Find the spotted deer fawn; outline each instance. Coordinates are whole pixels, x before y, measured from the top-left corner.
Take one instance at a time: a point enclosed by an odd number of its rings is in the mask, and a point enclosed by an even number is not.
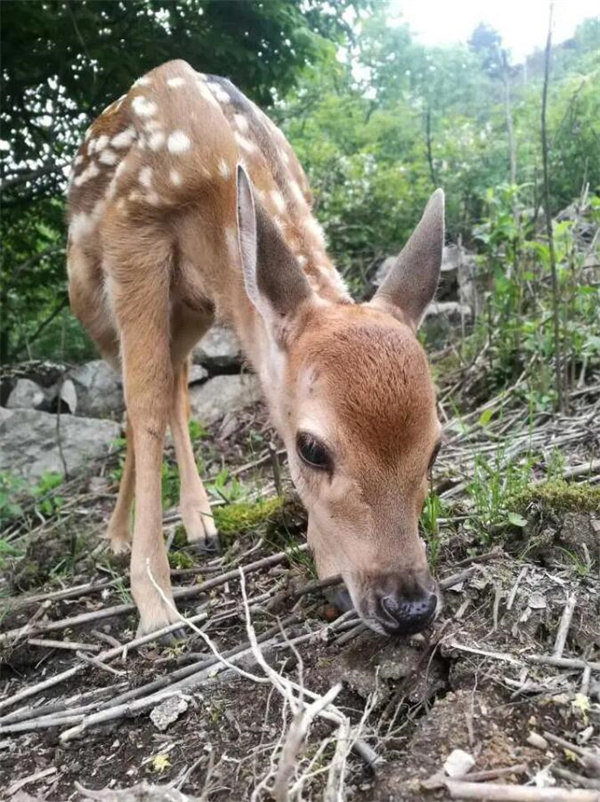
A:
[[[70,181],[68,263],[71,306],[106,359],[123,370],[127,415],[127,452],[117,502],[108,526],[108,538],[115,553],[131,547],[131,589],[140,614],[140,633],[152,632],[178,620],[166,598],[172,600],[169,566],[162,533],[161,468],[166,427],[170,426],[181,476],[181,514],[189,542],[209,545],[217,535],[205,488],[198,474],[188,430],[187,369],[189,352],[216,320],[232,325],[259,378],[275,425],[285,442],[292,479],[308,511],[308,538],[320,578],[341,574],[359,616],[376,632],[415,633],[433,620],[440,598],[428,568],[418,523],[440,437],[432,379],[416,331],[438,283],[444,235],[443,192],[435,191],[417,227],[374,298],[368,303],[354,303],[327,255],[321,230],[311,212],[311,197],[305,174],[281,131],[228,80],[197,73],[184,61],[172,61],[150,72],[94,120],[76,156]],[[133,496],[136,500],[133,534],[130,527]]]

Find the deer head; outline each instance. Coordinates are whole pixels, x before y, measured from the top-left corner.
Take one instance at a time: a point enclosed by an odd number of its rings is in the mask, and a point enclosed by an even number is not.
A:
[[[239,242],[246,293],[257,311],[265,343],[263,381],[272,413],[287,448],[292,479],[309,513],[308,535],[320,579],[341,573],[356,610],[370,627],[378,632],[405,633],[421,630],[434,618],[439,602],[436,586],[429,572],[424,546],[419,536],[418,521],[428,488],[428,475],[439,447],[440,429],[436,414],[435,393],[424,352],[415,334],[437,286],[444,238],[444,203],[442,190],[435,191],[418,225],[372,302],[361,304],[326,302],[314,292],[281,232],[253,196],[250,179],[239,166],[237,204]]]

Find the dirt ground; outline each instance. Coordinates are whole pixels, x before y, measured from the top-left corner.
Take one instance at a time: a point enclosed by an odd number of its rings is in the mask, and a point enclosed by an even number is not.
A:
[[[249,644],[237,575],[221,582],[223,573],[284,550],[288,553],[273,565],[247,573],[247,595],[265,659],[280,674],[316,694],[325,694],[336,682],[343,684],[334,705],[350,721],[354,750],[331,722],[315,719],[289,777],[290,799],[322,799],[335,755],[344,752],[345,768],[339,798],[376,802],[446,798],[444,763],[455,749],[463,750],[474,760],[470,773],[506,769],[499,782],[573,786],[597,780],[584,755],[600,750],[600,586],[597,564],[564,558],[564,541],[582,531],[600,532],[600,513],[591,509],[550,522],[535,515],[529,527],[510,530],[487,542],[467,525],[459,504],[442,530],[435,558],[439,580],[446,583],[443,612],[430,632],[407,639],[383,638],[366,629],[330,604],[328,589],[306,587],[314,578],[306,552],[302,551],[304,515],[293,501],[241,534],[224,537],[224,553],[208,559],[179,544],[176,510],[167,510],[165,530],[171,546],[174,584],[191,592],[178,606],[186,616],[205,615],[199,625],[221,653]],[[165,645],[150,642],[112,659],[105,652],[135,638],[136,618],[129,599],[125,562],[108,556],[101,535],[114,498],[114,459],[71,487],[72,504],[39,522],[22,520],[19,538],[27,529],[27,549],[5,563],[0,648],[0,797],[62,801],[82,798],[82,789],[115,791],[138,784],[169,785],[187,798],[215,800],[271,799],[282,746],[293,718],[290,708],[250,651],[237,664],[261,681],[253,681],[213,663],[210,648],[199,633]],[[276,469],[263,448],[273,437],[259,408],[223,424],[197,445],[209,475],[217,475],[224,459],[244,483],[245,498],[291,492],[282,457]],[[171,688],[182,670],[193,665],[190,682],[167,700],[140,704],[154,693],[146,684],[163,679],[163,690]],[[559,662],[551,664],[566,608],[572,610]],[[72,675],[29,696],[28,689],[71,669]],[[441,479],[451,481],[456,459],[451,453]],[[159,720],[155,710],[166,706],[167,724]],[[572,750],[552,740],[553,736],[570,742]],[[104,711],[106,720],[92,719]]]

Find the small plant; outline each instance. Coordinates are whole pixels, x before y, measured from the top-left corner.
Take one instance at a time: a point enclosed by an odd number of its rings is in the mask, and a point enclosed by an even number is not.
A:
[[[481,454],[475,455],[472,479],[467,488],[473,509],[473,515],[468,523],[469,527],[476,530],[486,542],[490,541],[494,530],[505,525],[524,526],[526,521],[512,506],[512,500],[527,487],[531,477],[532,460],[530,456],[520,463],[505,462],[505,448],[499,448],[491,459]]]
[[[164,460],[162,467],[162,499],[163,507],[168,508],[177,504],[179,498],[180,484],[180,480],[177,466]]]
[[[191,442],[195,443],[207,437],[208,433],[205,427],[199,422],[195,420],[191,420],[188,422],[188,426]]]
[[[23,512],[22,506],[17,499],[18,494],[24,490],[25,486],[25,482],[18,476],[9,472],[0,472],[0,523],[5,524],[12,519],[20,516]]]
[[[214,497],[225,501],[229,504],[240,501],[247,494],[243,484],[235,477],[231,477],[228,469],[222,469],[219,473],[207,488],[209,493]]]
[[[439,520],[443,515],[443,504],[438,495],[431,491],[427,496],[420,519],[422,527],[428,547],[429,563],[433,568],[437,567],[442,541],[440,537]]]
[[[34,499],[38,499],[35,505],[36,510],[44,516],[50,517],[60,510],[65,502],[65,498],[52,492],[63,484],[64,478],[61,474],[54,472],[46,472],[32,490],[31,493]]]

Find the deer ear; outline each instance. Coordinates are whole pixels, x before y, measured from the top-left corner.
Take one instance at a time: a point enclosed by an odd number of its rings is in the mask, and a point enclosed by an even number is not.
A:
[[[392,307],[400,310],[407,321],[415,330],[419,327],[426,309],[433,298],[438,285],[444,241],[444,192],[439,188],[431,197],[420,221],[392,267],[372,301],[372,305],[388,309]]]
[[[313,297],[313,292],[301,267],[285,241],[280,231],[259,202],[255,200],[250,179],[243,166],[237,165],[237,215],[239,243],[243,276],[246,292],[250,300],[270,327],[292,315],[301,304]]]

